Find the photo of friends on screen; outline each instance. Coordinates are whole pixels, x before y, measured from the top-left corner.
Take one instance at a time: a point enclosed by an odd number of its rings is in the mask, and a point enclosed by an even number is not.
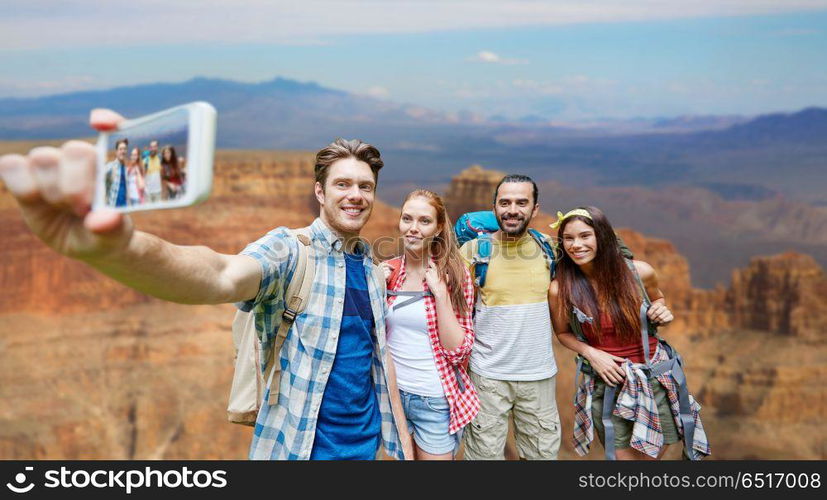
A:
[[[186,166],[186,134],[181,141],[163,141],[152,139],[132,142],[129,137],[119,137],[114,139],[114,147],[110,149],[104,175],[105,202],[107,206],[124,207],[164,202],[179,199],[185,194],[187,185]]]

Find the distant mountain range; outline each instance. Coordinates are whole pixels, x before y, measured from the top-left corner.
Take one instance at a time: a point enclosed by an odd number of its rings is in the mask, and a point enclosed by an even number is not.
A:
[[[536,138],[650,134],[659,132],[684,133],[728,130],[728,136],[754,139],[771,138],[778,134],[806,132],[808,138],[822,134],[827,130],[827,109],[810,108],[794,114],[774,114],[752,118],[736,115],[683,116],[658,118],[596,121],[584,124],[560,123],[538,115],[509,119],[500,115],[488,117],[468,112],[451,113],[435,111],[421,106],[394,103],[325,87],[313,82],[302,82],[281,78],[258,83],[249,83],[199,77],[180,83],[155,83],[101,90],[75,92],[35,98],[0,98],[0,139],[59,138],[87,134],[86,115],[93,107],[110,107],[130,116],[138,116],[189,101],[205,100],[217,107],[221,117],[247,118],[243,121],[221,127],[229,133],[218,137],[227,144],[238,147],[272,147],[272,143],[284,143],[288,125],[302,124],[304,129],[329,129],[328,124],[341,128],[343,124],[355,127],[370,125],[383,128],[389,126],[450,126],[539,131]],[[254,121],[262,133],[236,136],[233,131],[247,129]]]
[[[281,78],[257,84],[200,78],[181,83],[153,84],[25,99],[0,99],[0,140],[46,139],[89,136],[88,111],[95,107],[109,107],[129,116],[138,116],[190,101],[207,100],[219,110],[218,148],[232,149],[316,150],[337,137],[360,137],[379,146],[386,164],[380,179],[380,198],[396,205],[413,186],[443,190],[457,173],[474,162],[498,171],[529,174],[541,184],[541,205],[551,210],[589,202],[608,209],[614,222],[674,241],[701,273],[697,283],[707,287],[724,278],[707,264],[715,261],[745,266],[747,257],[794,248],[812,255],[827,266],[827,175],[827,109],[814,107],[791,113],[774,113],[751,118],[740,116],[688,116],[651,119],[613,120],[576,125],[551,122],[537,115],[511,121],[503,116],[484,117],[470,113],[445,113],[413,105],[396,103]]]
[[[509,122],[503,117],[486,118],[469,113],[445,113],[418,106],[396,103],[281,78],[259,83],[244,83],[217,79],[197,78],[181,83],[161,83],[23,99],[0,99],[0,139],[40,139],[88,136],[87,115],[93,107],[109,107],[129,116],[138,116],[189,101],[207,100],[219,110],[218,148],[315,150],[336,137],[360,137],[378,145],[389,160],[384,177],[391,185],[413,181],[445,184],[452,174],[474,162],[505,171],[519,170],[543,180],[563,180],[574,185],[658,187],[668,185],[701,186],[724,195],[763,197],[778,194],[819,204],[827,204],[827,188],[821,172],[827,151],[827,109],[813,107],[798,112],[763,115],[751,119],[737,116],[688,116],[647,120],[610,121],[582,126],[555,126],[537,116]]]
[[[521,170],[545,180],[575,177],[573,185],[704,185],[720,193],[723,185],[731,187],[739,196],[772,192],[827,205],[826,186],[812,177],[820,172],[827,148],[827,110],[815,107],[788,114],[770,114],[750,119],[738,116],[690,116],[644,120],[610,121],[586,126],[556,126],[540,117],[529,117],[511,122],[502,117],[483,117],[469,113],[445,113],[413,105],[400,104],[281,78],[259,83],[244,83],[219,79],[197,78],[181,83],[161,83],[23,99],[0,99],[0,139],[38,139],[89,136],[87,121],[89,109],[107,106],[129,116],[138,116],[189,101],[206,99],[219,110],[218,148],[265,149],[316,149],[338,136],[363,138],[379,146],[388,159],[385,179],[392,184],[423,180],[435,184],[445,184],[452,174],[474,162],[505,171]]]

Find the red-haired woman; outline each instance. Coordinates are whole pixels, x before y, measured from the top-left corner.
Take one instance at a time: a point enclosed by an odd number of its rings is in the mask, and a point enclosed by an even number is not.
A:
[[[386,322],[389,347],[409,431],[413,436],[416,459],[451,460],[459,444],[462,430],[475,416],[479,409],[479,398],[463,365],[471,351],[474,341],[472,317],[474,291],[472,279],[459,254],[453,230],[443,202],[437,194],[426,190],[416,190],[408,195],[403,205],[399,225],[404,245],[404,256],[384,263],[388,280],[388,310]]]
[[[626,460],[662,458],[669,444],[684,440],[691,458],[702,458],[709,454],[709,446],[699,416],[700,407],[687,390],[681,360],[669,345],[657,336],[648,334],[650,325],[665,325],[673,320],[673,316],[658,285],[656,272],[648,263],[623,258],[614,229],[603,213],[595,207],[579,207],[564,215],[558,213],[558,220],[551,228],[556,228],[564,249],[557,265],[556,277],[549,290],[554,332],[563,345],[579,354],[584,365],[582,383],[578,384],[575,405],[575,450],[582,455],[587,454],[595,427],[609,458]],[[606,435],[614,437],[606,443]]]
[[[144,180],[142,163],[140,155],[140,150],[134,147],[130,155],[126,170],[127,201],[127,205],[131,206],[140,205],[144,199],[145,184]]]

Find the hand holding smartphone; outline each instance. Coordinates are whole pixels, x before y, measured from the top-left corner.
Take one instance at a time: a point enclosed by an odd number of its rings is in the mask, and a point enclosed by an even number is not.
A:
[[[115,130],[101,132],[97,145],[97,163],[93,210],[106,207],[123,213],[144,210],[189,206],[205,200],[209,195],[212,185],[217,111],[207,102],[193,102],[138,118],[120,122]]]
[[[102,132],[97,147],[83,141],[71,140],[58,147],[35,147],[27,155],[11,154],[0,156],[0,177],[8,190],[17,200],[24,220],[34,234],[50,247],[63,255],[111,267],[109,274],[115,275],[113,259],[128,253],[135,232],[133,223],[123,212],[190,205],[205,200],[211,190],[215,136],[216,112],[211,105],[199,102],[173,108],[138,119],[127,120],[113,111],[102,109],[92,110],[89,125]],[[137,157],[129,161],[129,145],[138,148]],[[155,159],[146,162],[144,156]],[[163,150],[168,144],[170,153]],[[121,273],[128,274],[121,265]]]

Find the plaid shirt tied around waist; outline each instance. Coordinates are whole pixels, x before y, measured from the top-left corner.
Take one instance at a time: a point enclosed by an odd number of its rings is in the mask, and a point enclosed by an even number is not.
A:
[[[626,375],[623,385],[619,392],[616,405],[613,411],[614,415],[634,422],[630,447],[656,459],[663,445],[663,435],[657,406],[654,397],[650,381],[643,369],[647,367],[644,363],[635,364],[627,359],[622,365]],[[577,387],[575,402],[574,435],[574,447],[579,456],[587,455],[594,436],[594,428],[591,408],[596,376],[584,374],[582,381]],[[711,453],[709,444],[700,417],[700,405],[693,396],[689,395],[691,411],[695,426],[692,450],[695,459],[703,458]],[[678,384],[670,370],[654,378],[662,384],[668,395],[671,412],[680,436],[683,438],[683,426],[679,415]],[[659,345],[651,360],[652,365],[669,360],[668,355]]]
[[[346,285],[346,267],[341,241],[318,217],[310,227],[315,253],[315,262],[311,261],[307,265],[315,265],[315,279],[305,311],[298,316],[289,331],[280,352],[280,372],[273,371],[280,379],[278,404],[268,405],[271,381],[267,381],[268,387],[256,423],[248,458],[255,460],[307,460],[311,455],[320,405],[336,354],[344,306]],[[259,292],[254,299],[235,304],[240,310],[254,311],[256,328],[261,341],[262,367],[273,344],[285,308],[284,293],[292,276],[298,254],[298,242],[281,226],[247,246],[241,253],[254,258],[261,265],[262,275]],[[376,277],[368,246],[360,242],[374,322],[371,374],[380,410],[382,441],[387,455],[404,460],[402,447],[393,416],[387,385],[385,361],[384,283]]]
[[[474,342],[474,332],[472,315],[475,297],[474,285],[467,268],[463,266],[464,273],[463,292],[467,308],[464,315],[457,314],[457,319],[464,332],[464,337],[461,345],[452,350],[445,349],[440,341],[435,298],[431,295],[424,296],[428,335],[440,381],[450,408],[449,434],[454,434],[470,423],[479,411],[480,403],[478,395],[463,365],[470,355]],[[403,255],[400,259],[400,270],[393,282],[389,284],[388,290],[399,291],[406,279],[405,259]],[[388,307],[392,307],[396,297],[388,295],[387,299]],[[423,281],[423,291],[429,291],[427,284]]]

